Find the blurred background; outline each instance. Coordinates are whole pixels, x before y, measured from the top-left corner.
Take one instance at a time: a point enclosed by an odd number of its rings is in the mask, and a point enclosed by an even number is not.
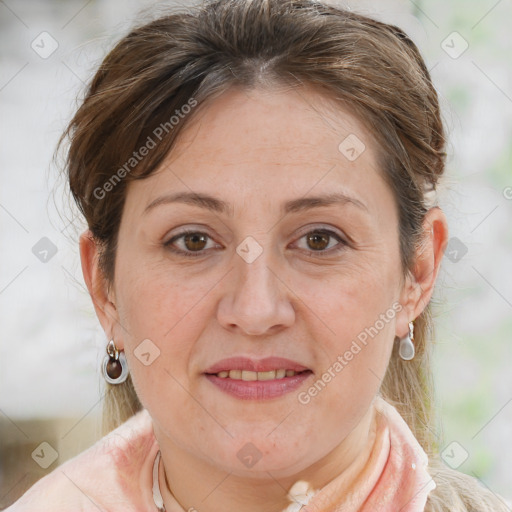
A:
[[[141,11],[160,12],[173,3],[126,0],[0,0],[0,239],[0,510],[13,502],[35,481],[92,444],[99,436],[103,384],[99,369],[107,340],[98,322],[83,281],[78,250],[78,236],[86,226],[72,206],[52,157],[56,142],[83,93],[87,81],[116,40],[126,33]],[[512,493],[512,75],[511,0],[443,1],[382,0],[338,2],[362,13],[402,27],[418,45],[423,54],[442,102],[443,116],[449,136],[447,177],[438,199],[448,216],[451,234],[437,286],[434,307],[436,317],[435,366],[439,412],[443,425],[439,438],[447,464],[475,477],[486,487],[511,499]],[[183,7],[196,2],[179,2]]]

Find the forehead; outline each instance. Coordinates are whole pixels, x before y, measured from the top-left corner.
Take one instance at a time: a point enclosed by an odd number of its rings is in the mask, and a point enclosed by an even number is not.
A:
[[[336,192],[352,192],[351,196],[362,195],[370,209],[375,209],[386,200],[393,200],[377,166],[376,143],[371,135],[357,118],[344,110],[327,96],[314,89],[305,87],[300,89],[277,90],[232,88],[215,98],[197,107],[181,132],[173,148],[155,173],[145,180],[129,183],[137,188],[137,200],[131,205],[141,211],[163,191],[208,193],[226,197],[232,204],[257,196],[263,204],[275,202],[281,203],[287,199]]]

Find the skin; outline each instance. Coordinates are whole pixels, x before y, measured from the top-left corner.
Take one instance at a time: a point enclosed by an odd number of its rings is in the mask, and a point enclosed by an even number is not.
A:
[[[202,511],[282,511],[289,503],[286,493],[299,478],[319,489],[353,463],[360,464],[372,441],[373,402],[387,368],[395,336],[403,337],[408,331],[408,322],[418,316],[431,298],[448,235],[446,219],[440,208],[430,209],[423,223],[427,236],[410,275],[403,277],[399,256],[398,215],[394,198],[376,165],[376,146],[359,120],[329,103],[319,92],[307,87],[294,91],[232,89],[199,108],[158,171],[145,180],[130,182],[120,227],[114,286],[108,287],[97,267],[97,248],[88,230],[79,239],[83,272],[100,321],[106,333],[126,355],[137,394],[152,417],[170,490],[163,488],[164,502],[170,491],[186,511],[192,506]],[[262,401],[240,400],[222,392],[202,375],[209,365],[234,354],[257,358],[275,355],[295,360],[315,372],[299,389],[276,399]],[[307,389],[348,349],[355,337],[398,302],[402,308],[308,405],[298,402],[298,393]],[[144,208],[158,196],[177,191],[208,193],[229,203],[232,216],[181,203],[160,205],[143,215]],[[280,209],[283,201],[340,190],[364,203],[365,208],[346,203],[284,215]],[[208,235],[206,246],[180,239],[172,247],[191,252],[199,246],[204,255],[196,258],[177,255],[162,245],[186,226]],[[355,161],[349,161],[338,149],[339,144],[353,132],[367,147]],[[264,252],[249,264],[235,250],[248,235],[256,239]],[[161,353],[149,366],[142,365],[133,352],[148,337]],[[261,452],[261,459],[250,468],[241,463],[236,453],[249,441]],[[329,228],[348,243],[343,245],[334,236],[315,245],[304,235]]]

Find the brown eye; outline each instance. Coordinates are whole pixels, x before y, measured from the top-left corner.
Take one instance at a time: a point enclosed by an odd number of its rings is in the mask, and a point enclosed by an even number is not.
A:
[[[193,251],[203,250],[206,244],[206,240],[208,237],[203,234],[197,233],[188,234],[183,237],[184,244],[187,249]]]
[[[330,256],[344,249],[349,245],[338,234],[333,231],[324,229],[316,229],[308,232],[299,239],[300,240],[304,239],[306,247],[302,249],[309,255],[322,256]]]
[[[212,240],[206,233],[194,231],[187,231],[173,237],[168,241],[163,244],[169,250],[180,255],[193,257],[200,256],[209,251],[205,250],[208,240]],[[180,247],[176,248],[177,242],[181,241]]]
[[[330,236],[324,233],[312,232],[317,234],[307,235],[308,246],[315,250],[324,250],[328,246],[329,242]]]

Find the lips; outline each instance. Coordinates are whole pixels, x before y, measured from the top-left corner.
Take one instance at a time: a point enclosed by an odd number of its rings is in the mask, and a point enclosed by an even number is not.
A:
[[[301,372],[310,369],[293,360],[279,357],[270,357],[258,360],[242,357],[232,357],[220,361],[209,367],[204,373],[209,374],[216,374],[222,371],[239,370],[245,370],[255,372],[263,372],[281,369],[292,370],[296,372]]]

